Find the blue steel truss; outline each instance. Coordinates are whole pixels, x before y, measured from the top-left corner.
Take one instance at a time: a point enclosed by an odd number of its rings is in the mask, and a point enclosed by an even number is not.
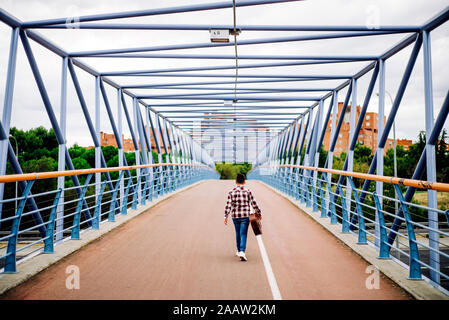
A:
[[[59,171],[75,169],[66,145],[66,122],[68,114],[66,107],[68,74],[73,84],[95,149],[95,169],[107,168],[100,144],[100,101],[103,100],[119,151],[120,173],[119,178],[114,180],[108,172],[95,172],[93,184],[89,185],[90,175],[81,186],[78,174],[70,175],[78,198],[72,233],[73,238],[79,238],[80,223],[97,230],[104,214],[113,222],[117,213],[126,214],[129,204],[132,208],[203,178],[217,178],[212,172],[217,160],[225,160],[230,152],[236,162],[236,142],[245,142],[244,159],[248,160],[247,145],[252,143],[265,145],[257,153],[250,176],[267,182],[315,210],[320,207],[322,217],[330,217],[333,224],[342,223],[342,232],[357,232],[360,244],[370,242],[364,214],[367,196],[374,201],[374,244],[379,250],[379,258],[390,258],[391,249],[410,257],[411,279],[420,279],[422,264],[413,234],[413,224],[407,212],[416,188],[408,187],[404,194],[395,184],[401,206],[394,214],[392,224],[387,226],[382,182],[376,181],[376,192],[368,192],[372,180],[366,179],[359,191],[350,176],[340,174],[337,182],[332,182],[332,174],[305,169],[309,167],[317,168],[327,124],[332,122],[326,169],[332,169],[333,154],[349,103],[357,106],[357,86],[359,79],[369,74],[371,78],[364,98],[360,116],[356,120],[355,107],[350,110],[350,141],[343,172],[353,172],[353,153],[375,85],[379,83],[379,119],[383,119],[385,100],[385,68],[387,60],[408,46],[413,48],[385,125],[379,122],[377,147],[368,173],[383,176],[383,151],[420,50],[424,53],[424,86],[427,145],[411,178],[419,181],[425,172],[430,183],[436,182],[435,145],[449,112],[449,91],[436,119],[434,115],[432,84],[431,32],[449,19],[449,7],[421,26],[378,26],[375,30],[364,26],[321,26],[225,25],[138,24],[112,23],[117,19],[200,11],[288,2],[293,0],[241,0],[77,17],[77,28],[101,30],[180,30],[203,31],[214,29],[227,29],[235,32],[258,31],[286,32],[291,31],[315,31],[312,35],[265,38],[219,43],[194,43],[67,52],[33,29],[67,29],[67,18],[23,22],[0,8],[0,20],[11,28],[11,35],[3,112],[0,124],[0,176],[5,174],[8,160],[15,173],[21,174],[22,170],[8,138],[10,126],[19,38],[23,46],[43,103],[59,145]],[[405,34],[403,39],[379,55],[239,55],[168,53],[164,51],[258,45],[336,39],[385,36]],[[45,252],[53,252],[53,234],[58,242],[64,237],[65,201],[64,177],[59,177],[50,219],[45,223],[31,190],[32,181],[20,181],[19,186],[24,195],[16,214],[20,217],[25,205],[45,243]],[[121,59],[149,59],[153,58],[203,60],[256,60],[262,62],[235,65],[115,71],[98,71],[84,62],[106,57],[112,62]],[[60,120],[57,119],[38,65],[30,45],[30,39],[61,58],[62,66]],[[443,232],[439,226],[436,191],[428,189],[428,231],[429,279],[437,286],[449,276],[440,270],[440,258],[448,259],[448,254],[440,250],[439,238]],[[294,72],[281,74],[269,73],[248,74],[210,73],[219,70],[229,70],[345,64],[354,62],[366,63],[356,74],[298,74]],[[95,78],[95,118],[90,115],[77,75],[81,70]],[[130,132],[136,155],[136,167],[128,167],[121,140],[123,115]],[[212,133],[213,137],[221,141],[222,159],[216,159],[204,147],[204,140]],[[400,235],[402,222],[406,223],[410,245],[408,253],[393,244]],[[105,85],[116,89],[117,119],[113,116],[112,107]],[[144,84],[119,84],[120,77],[138,77],[149,81]],[[261,84],[293,83],[300,83],[299,88],[256,87]],[[155,78],[203,78],[199,81],[181,80],[159,84],[151,80]],[[14,253],[8,252],[8,266],[5,271],[15,272],[15,248]],[[338,95],[347,89],[341,113],[337,120]],[[2,214],[4,183],[0,183],[0,223],[6,222]],[[93,203],[86,200],[85,192],[89,186],[96,188]],[[157,152],[159,166],[153,166],[152,148]],[[166,90],[167,94],[147,94],[152,89]],[[9,239],[17,239],[18,230],[13,230]],[[173,100],[164,104],[152,102],[156,100]],[[340,82],[335,86],[329,86],[328,80]],[[132,98],[132,105],[127,104],[125,97]],[[174,95],[168,90],[182,91]],[[252,84],[243,89],[240,84]],[[292,157],[297,153],[305,157]]]

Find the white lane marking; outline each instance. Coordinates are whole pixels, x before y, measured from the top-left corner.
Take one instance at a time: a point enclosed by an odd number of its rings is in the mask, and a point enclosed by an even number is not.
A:
[[[256,237],[262,258],[267,276],[274,300],[282,300],[281,294],[274,275],[268,256],[261,235],[256,236]]]

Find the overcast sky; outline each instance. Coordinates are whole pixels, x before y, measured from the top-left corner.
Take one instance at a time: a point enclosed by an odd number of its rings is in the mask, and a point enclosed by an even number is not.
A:
[[[364,25],[375,22],[384,25],[421,25],[443,10],[448,5],[446,0],[431,0],[409,1],[404,0],[370,1],[351,0],[337,1],[311,1],[306,1],[271,5],[237,8],[237,25]],[[153,30],[137,31],[86,30],[70,29],[54,30],[40,29],[40,33],[68,52],[129,47],[144,47],[173,44],[208,43],[209,31],[157,31]],[[23,21],[71,17],[82,15],[167,7],[212,2],[208,1],[141,1],[95,0],[64,1],[0,0],[0,7]],[[321,55],[380,55],[407,36],[406,34],[360,37],[343,39],[278,43],[274,44],[238,46],[238,54]],[[44,125],[49,128],[50,124],[21,45],[19,45],[11,125],[23,129]],[[419,130],[424,130],[424,99],[423,60],[421,50],[396,119],[396,137],[416,140]],[[81,60],[100,72],[111,71],[185,67],[234,65],[234,60],[133,59],[82,58]],[[433,83],[435,115],[437,115],[448,89],[449,77],[448,55],[449,49],[449,23],[445,24],[432,32]],[[232,8],[198,12],[113,20],[114,23],[183,24],[201,24],[208,25],[223,24],[232,25]],[[53,106],[59,118],[61,58],[31,41],[34,52]],[[307,66],[262,68],[240,70],[239,74],[354,74],[369,62],[355,62]],[[67,137],[69,146],[76,142],[84,146],[93,145],[74,90],[69,77],[68,96],[68,118]],[[386,62],[386,89],[394,97],[413,46],[409,46]],[[3,101],[11,30],[8,26],[0,23],[0,101]],[[143,84],[202,81],[202,78],[112,77],[118,84]],[[239,87],[277,88],[335,87],[343,81],[303,82],[245,85]],[[81,70],[76,69],[92,118],[95,114],[94,78]],[[238,36],[238,40],[255,39],[312,34],[314,32],[253,32],[247,31]],[[175,51],[161,51],[160,53],[234,54],[234,47],[223,47]],[[371,72],[359,80],[357,104],[362,104]],[[180,90],[133,90],[139,94],[177,94]],[[102,104],[101,123],[103,131],[112,132],[105,109]],[[106,86],[110,102],[116,116],[116,90]],[[368,110],[377,112],[378,99],[374,94]],[[239,60],[240,65],[264,62],[259,60]],[[206,73],[234,74],[233,69]],[[171,100],[146,101],[153,104],[166,103]],[[123,130],[126,137],[130,137],[128,128],[124,123]],[[344,101],[345,89],[339,95],[339,101]],[[391,104],[387,98],[386,103],[387,115]],[[303,103],[291,102],[284,104],[299,106]],[[299,96],[299,93],[291,93],[286,96]],[[132,104],[128,98],[128,107]],[[447,121],[444,128],[449,128]],[[326,110],[329,104],[326,100]]]

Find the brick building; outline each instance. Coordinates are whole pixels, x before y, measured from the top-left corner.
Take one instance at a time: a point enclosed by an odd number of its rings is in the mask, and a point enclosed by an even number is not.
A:
[[[374,152],[377,146],[378,126],[378,114],[374,112],[367,112],[363,121],[358,138],[359,143],[370,148]],[[349,132],[350,120],[351,106],[348,105],[338,137],[334,152],[334,155],[340,156],[342,152],[347,152],[349,143]],[[326,150],[329,150],[332,116],[331,116],[327,125],[324,140],[324,146]],[[401,145],[406,151],[412,143],[412,140],[404,139],[397,139],[397,145]],[[393,148],[393,139],[388,139],[384,149],[384,155],[391,148]],[[337,123],[343,107],[343,102],[339,102],[338,104]],[[356,122],[360,115],[361,107],[357,105],[356,112]],[[384,124],[386,121],[386,117],[384,117]]]
[[[103,146],[113,146],[117,148],[117,143],[114,134],[104,133],[106,132],[101,131],[100,134],[100,145]],[[132,139],[125,139],[123,133],[122,136],[122,143],[124,152],[130,152],[135,150],[134,145]],[[153,151],[157,151],[155,141],[152,130],[150,130],[151,147]],[[164,151],[163,146],[160,142],[159,144],[163,153]],[[94,148],[93,146],[90,146],[85,149],[89,149]],[[139,150],[140,148],[140,141],[138,141],[139,145]],[[170,153],[170,148],[168,145],[168,150]]]

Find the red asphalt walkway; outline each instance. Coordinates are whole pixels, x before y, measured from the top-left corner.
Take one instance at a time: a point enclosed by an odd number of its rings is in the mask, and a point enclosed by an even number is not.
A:
[[[272,299],[273,297],[255,236],[250,228],[248,236],[247,262],[241,262],[235,255],[235,236],[232,221],[224,227],[223,214],[228,190],[232,188],[234,181],[206,181],[171,197],[47,269],[5,295],[3,299],[210,299]],[[288,201],[259,182],[250,181],[246,184],[251,188],[263,214],[263,240],[282,299],[409,299],[407,295],[389,280],[381,276],[379,289],[366,289],[368,263]],[[70,265],[77,265],[80,271],[80,290],[70,290],[66,289],[66,268]]]

